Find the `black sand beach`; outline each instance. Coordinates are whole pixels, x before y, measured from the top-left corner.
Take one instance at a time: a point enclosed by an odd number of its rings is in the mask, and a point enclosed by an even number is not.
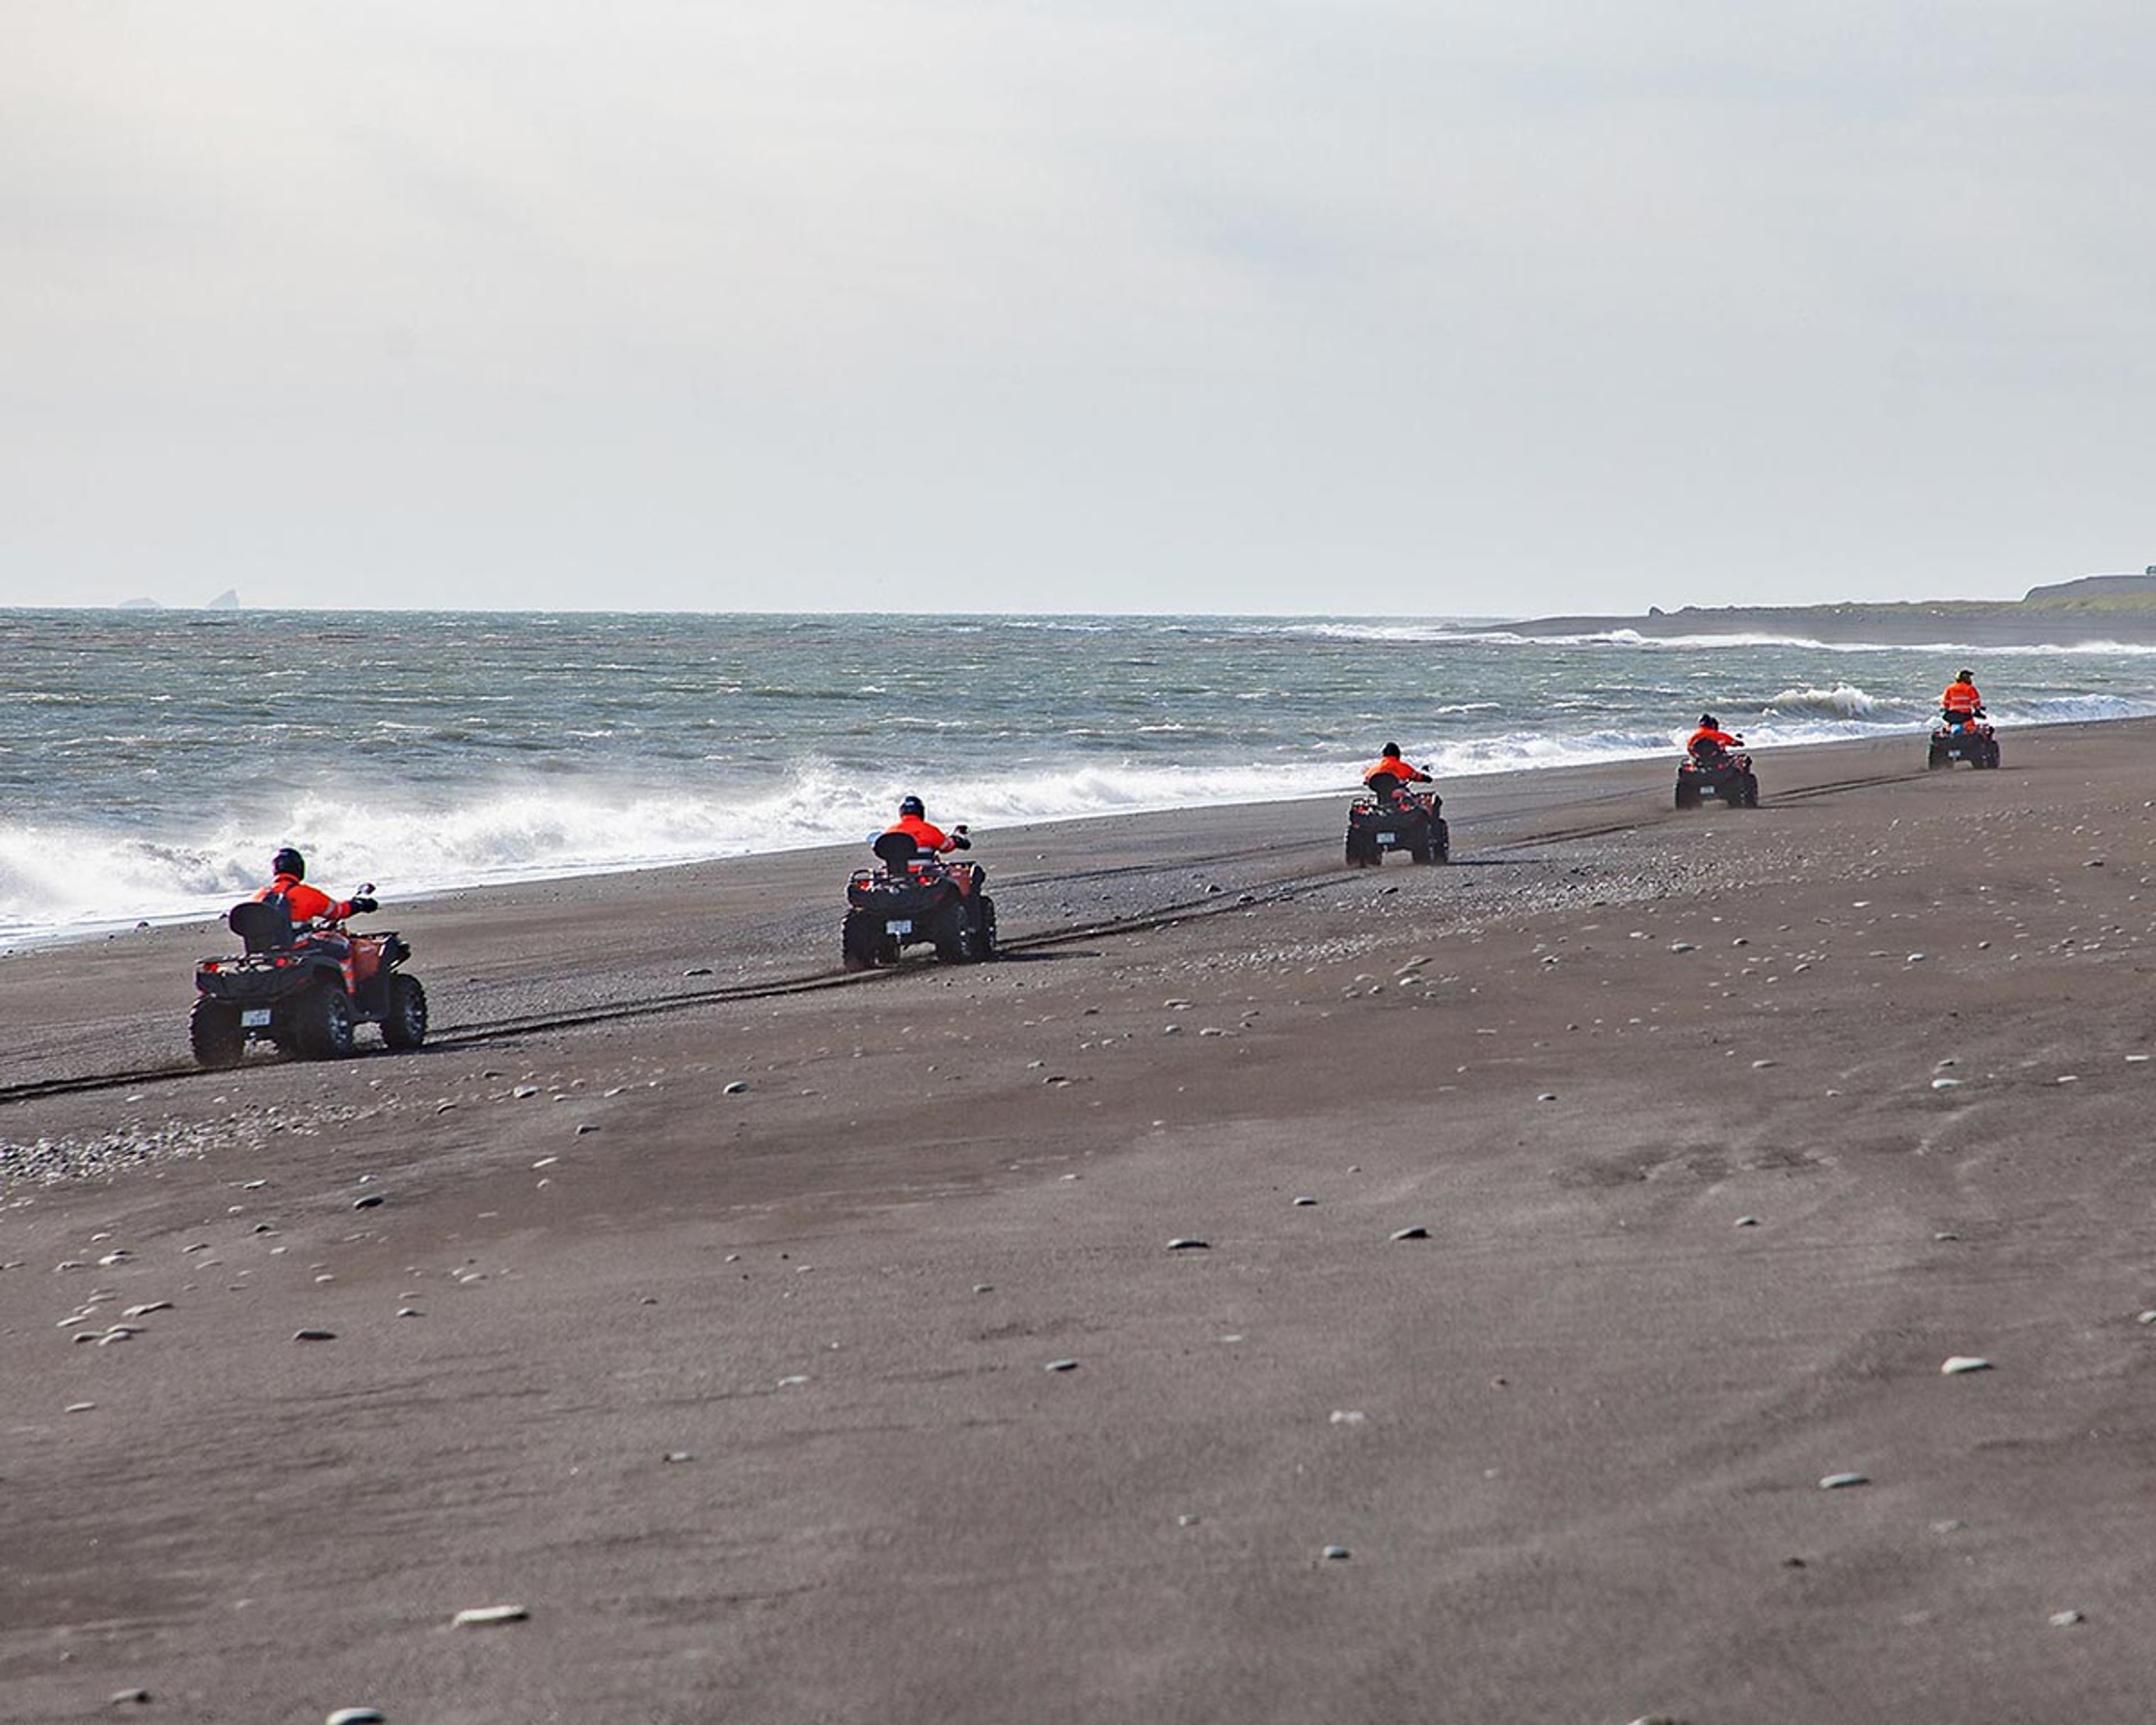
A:
[[[2156,1681],[2148,1513],[2156,1445],[2156,1271],[2148,1246],[2156,725],[2013,733],[2001,772],[1924,773],[1919,740],[1761,753],[1762,809],[1673,813],[1666,762],[1447,784],[1455,866],[1342,869],[1337,800],[978,833],[1011,952],[996,964],[841,979],[835,933],[848,853],[821,852],[468,894],[389,908],[434,999],[436,1042],[416,1055],[184,1073],[189,965],[222,932],[160,929],[0,960],[6,1085],[130,1073],[125,1086],[0,1098],[0,1719],[304,1720],[370,1706],[393,1722],[1222,1720],[2142,1721]],[[507,1604],[521,1621],[455,1627],[457,1612]]]

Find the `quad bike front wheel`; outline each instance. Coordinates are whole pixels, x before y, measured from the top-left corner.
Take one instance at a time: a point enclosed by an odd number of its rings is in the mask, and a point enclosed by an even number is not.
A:
[[[342,989],[331,983],[319,983],[297,1004],[295,1043],[300,1057],[311,1060],[341,1060],[353,1052],[354,1030],[350,1000]]]
[[[239,1007],[204,996],[198,996],[192,1010],[189,1024],[190,1049],[198,1065],[209,1070],[228,1069],[239,1065],[244,1053],[244,1037]]]
[[[417,978],[398,972],[388,978],[388,1008],[381,1024],[384,1045],[393,1050],[413,1050],[424,1045],[429,1024],[428,1004],[424,987]]]

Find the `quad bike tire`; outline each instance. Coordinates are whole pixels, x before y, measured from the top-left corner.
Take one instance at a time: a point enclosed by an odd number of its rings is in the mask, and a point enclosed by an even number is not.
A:
[[[841,940],[843,968],[849,972],[863,972],[876,968],[884,942],[880,931],[871,919],[858,911],[850,911],[843,922]]]
[[[1450,860],[1449,824],[1439,818],[1434,824],[1433,839],[1428,860],[1433,864],[1449,864]]]
[[[418,1048],[424,1044],[429,1026],[428,1003],[424,988],[418,978],[398,972],[388,978],[387,1007],[382,1022],[382,1040],[388,1048],[402,1050]]]
[[[313,988],[295,1004],[295,1042],[297,1052],[304,1059],[321,1060],[342,1059],[353,1052],[354,1029],[350,999],[341,989],[326,982]]]
[[[1759,803],[1759,788],[1756,775],[1748,773],[1741,783],[1739,799],[1740,806],[1749,809],[1758,809]]]
[[[1347,865],[1353,867],[1375,867],[1382,865],[1382,854],[1374,839],[1366,835],[1352,834],[1347,839],[1345,853]]]
[[[1927,770],[1939,769],[1948,765],[1948,755],[1943,747],[1933,746],[1928,749],[1927,761]]]
[[[191,1050],[198,1065],[208,1070],[222,1070],[239,1066],[244,1054],[245,1039],[240,1019],[240,1010],[236,1005],[198,995],[190,1014],[189,1037]]]
[[[1979,764],[1988,769],[1997,769],[2000,765],[2001,750],[1994,740],[1988,747]]]
[[[981,955],[978,949],[978,932],[971,906],[963,901],[950,907],[940,919],[932,941],[938,961],[950,965],[975,962]]]
[[[1701,800],[1697,792],[1680,784],[1675,791],[1675,808],[1679,810],[1698,808]]]

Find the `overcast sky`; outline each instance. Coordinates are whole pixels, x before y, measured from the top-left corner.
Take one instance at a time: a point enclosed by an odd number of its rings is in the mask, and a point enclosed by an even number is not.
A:
[[[2156,8],[2143,0],[1813,0],[1770,13],[1719,0],[824,0],[304,3],[20,0],[0,69],[0,603],[199,603],[230,587],[248,603],[762,609],[1291,611],[1505,614],[1693,603],[2015,594],[2032,583],[2156,562]]]

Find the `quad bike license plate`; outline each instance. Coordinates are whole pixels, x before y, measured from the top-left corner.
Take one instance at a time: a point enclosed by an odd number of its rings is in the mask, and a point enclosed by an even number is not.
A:
[[[1397,835],[1389,832],[1382,832],[1375,835],[1376,842],[1381,846],[1389,846],[1394,843]]]
[[[1718,787],[1712,784],[1702,784],[1699,788],[1699,794],[1703,797],[1712,797],[1718,794]]]
[[[898,936],[911,933],[914,926],[911,919],[896,919],[888,921],[886,926],[886,934]]]
[[[240,1023],[244,1028],[266,1028],[271,1023],[272,1009],[266,1008],[244,1009],[240,1015]]]

